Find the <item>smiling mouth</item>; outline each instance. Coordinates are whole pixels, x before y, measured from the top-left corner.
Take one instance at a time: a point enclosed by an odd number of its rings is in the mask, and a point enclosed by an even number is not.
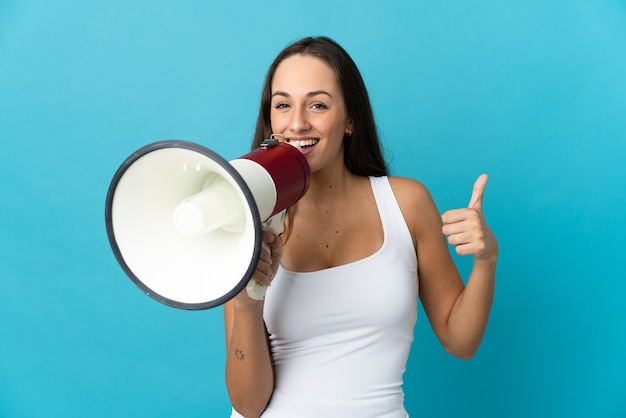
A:
[[[296,144],[300,146],[300,148],[304,148],[311,147],[317,144],[320,141],[317,139],[293,139],[287,138],[287,142],[291,143],[292,144]]]

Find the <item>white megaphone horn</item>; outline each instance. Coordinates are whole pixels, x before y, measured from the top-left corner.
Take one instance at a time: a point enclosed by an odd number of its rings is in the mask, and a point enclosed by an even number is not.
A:
[[[297,202],[307,191],[310,180],[310,168],[304,156],[297,147],[278,139],[281,135],[272,135],[262,146],[239,158],[228,162],[209,149],[191,142],[176,140],[155,142],[140,149],[127,158],[114,175],[107,194],[105,212],[107,234],[116,259],[129,278],[147,295],[164,304],[181,309],[207,309],[223,304],[246,287],[249,295],[259,300],[264,298],[265,288],[251,279],[259,259],[262,246],[262,228],[279,234],[287,208]]]

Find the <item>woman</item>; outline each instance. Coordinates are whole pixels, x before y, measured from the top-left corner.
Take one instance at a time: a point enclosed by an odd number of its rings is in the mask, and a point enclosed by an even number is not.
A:
[[[474,355],[484,334],[493,298],[498,245],[482,214],[482,199],[487,179],[484,174],[476,181],[469,207],[440,214],[425,187],[415,180],[388,176],[367,92],[356,65],[344,50],[331,39],[308,37],[285,48],[270,67],[263,90],[253,149],[273,133],[300,145],[311,169],[311,184],[305,196],[289,209],[281,236],[263,233],[271,251],[263,253],[253,279],[269,286],[265,301],[252,301],[244,291],[224,305],[227,350],[226,381],[235,417],[406,417],[402,381],[416,320],[418,295],[440,342],[453,355],[467,359]],[[474,256],[474,266],[465,287],[453,262],[445,238],[459,254]]]

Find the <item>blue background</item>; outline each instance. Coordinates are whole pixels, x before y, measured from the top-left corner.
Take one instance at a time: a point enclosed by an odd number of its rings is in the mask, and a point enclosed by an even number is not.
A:
[[[203,144],[231,160],[248,151],[264,75],[275,55],[287,44],[306,35],[328,35],[340,42],[356,60],[366,80],[393,174],[417,178],[428,186],[441,211],[467,205],[474,179],[483,171],[491,175],[484,202],[486,215],[500,242],[497,294],[484,343],[469,363],[451,357],[439,346],[422,311],[406,376],[407,408],[413,417],[626,417],[626,336],[624,240],[626,212],[626,7],[625,1],[380,1],[255,2],[233,1],[72,1],[0,0],[0,417],[225,417],[230,410],[223,381],[224,345],[221,308],[193,313],[166,307],[145,296],[123,274],[109,248],[104,225],[104,200],[113,173],[128,155],[145,144],[162,139],[185,139]],[[467,274],[471,260],[456,258],[461,272]]]

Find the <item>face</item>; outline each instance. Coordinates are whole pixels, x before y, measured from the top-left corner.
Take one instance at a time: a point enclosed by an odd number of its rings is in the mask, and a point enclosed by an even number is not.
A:
[[[295,55],[286,59],[277,67],[272,82],[272,94],[270,118],[273,134],[283,134],[286,141],[299,144],[310,165],[312,173],[333,165],[343,164],[343,138],[345,133],[351,133],[353,129],[345,108],[344,99],[335,73],[332,68],[319,58],[306,55]]]

